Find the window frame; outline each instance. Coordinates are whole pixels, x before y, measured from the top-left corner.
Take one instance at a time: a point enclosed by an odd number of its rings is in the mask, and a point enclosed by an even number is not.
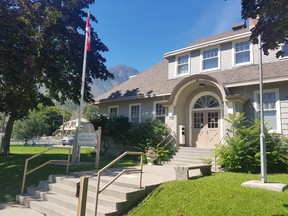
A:
[[[116,116],[116,119],[119,115],[119,105],[115,105],[113,106],[109,106],[108,109],[108,114],[109,118],[115,118]],[[111,117],[111,109],[113,108],[117,108],[117,112],[115,117],[113,117],[115,116]]]
[[[176,70],[176,75],[177,77],[182,76],[189,75],[190,73],[190,54],[188,53],[184,54],[178,55],[176,57],[176,62],[175,67],[176,65],[176,69],[175,72]],[[178,67],[184,65],[186,65],[187,64],[187,66],[188,68],[186,73],[179,74],[179,72]],[[183,64],[185,63],[179,65],[179,58],[181,57],[185,57],[183,56],[187,56],[188,60],[187,58],[187,62],[188,63]]]
[[[200,70],[201,72],[205,72],[210,71],[217,70],[221,69],[220,65],[221,61],[220,62],[221,58],[220,46],[213,46],[215,47],[211,47],[204,49],[201,50],[201,55],[200,62],[201,60],[200,67],[201,67]],[[217,54],[218,61],[217,62],[217,67],[214,68],[204,69],[204,60],[207,60],[205,59],[204,58],[204,52],[207,51],[212,50],[214,49],[218,49]],[[210,57],[209,59],[211,59]]]
[[[262,111],[274,111],[275,110],[276,114],[276,130],[274,129],[270,129],[269,132],[274,133],[272,132],[280,133],[282,132],[281,117],[281,109],[280,104],[279,89],[277,88],[273,89],[267,89],[263,90],[263,94],[268,93],[275,93],[275,109],[268,109],[266,110],[263,106],[264,110]],[[260,105],[258,100],[258,96],[260,93],[259,89],[258,91],[254,91],[254,100],[253,105],[255,109],[255,119],[260,119]],[[264,123],[265,121],[265,116],[264,118]]]
[[[141,103],[135,103],[133,104],[129,104],[129,121],[133,124],[135,123],[133,122],[132,121],[132,115],[131,117],[132,113],[132,107],[135,106],[139,106],[139,111],[138,122],[136,124],[142,123],[141,122]]]
[[[164,124],[166,121],[167,111],[167,107],[165,107],[162,105],[163,102],[167,102],[165,101],[154,101],[153,104],[153,119],[157,119],[157,117],[164,117]],[[163,107],[164,107],[165,111],[164,115],[157,115],[157,111],[156,107],[157,109],[157,104],[159,104]]]
[[[253,44],[248,40],[250,39],[247,39],[243,40],[233,41],[232,52],[232,56],[233,66],[239,66],[243,65],[252,64],[253,62]],[[236,60],[236,44],[242,43],[243,42],[249,42],[249,47],[250,61],[248,62],[238,63],[237,65]]]

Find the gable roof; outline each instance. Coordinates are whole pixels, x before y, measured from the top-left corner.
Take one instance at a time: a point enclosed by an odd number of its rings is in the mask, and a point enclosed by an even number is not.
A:
[[[130,100],[138,98],[151,97],[166,95],[170,95],[176,85],[182,80],[188,77],[188,76],[168,80],[168,60],[164,60],[147,70],[108,91],[95,99],[96,102],[102,103],[123,100]],[[259,83],[259,76],[258,65],[254,64],[246,66],[238,67],[227,70],[210,72],[202,73],[210,76],[226,87],[234,87]],[[272,82],[288,80],[288,59],[282,59],[274,62],[263,64],[263,70],[264,82]]]

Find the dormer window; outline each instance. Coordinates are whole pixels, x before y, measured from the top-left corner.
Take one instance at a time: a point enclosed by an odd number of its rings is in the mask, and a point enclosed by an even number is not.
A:
[[[177,75],[183,75],[188,74],[189,66],[189,55],[187,54],[188,55],[179,56],[177,59]]]
[[[218,69],[219,67],[219,56],[218,58],[219,49],[217,48],[212,48],[214,49],[204,50],[202,54],[203,58],[202,67],[203,72],[205,70],[209,70]]]
[[[252,51],[251,45],[249,41],[241,41],[243,42],[238,42],[234,44],[234,65],[239,65],[244,64],[251,63],[251,49]]]

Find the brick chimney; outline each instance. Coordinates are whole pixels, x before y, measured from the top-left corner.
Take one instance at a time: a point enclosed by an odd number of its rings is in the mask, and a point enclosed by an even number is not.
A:
[[[254,18],[249,18],[249,30],[250,30],[255,27],[258,21],[258,18],[252,19]]]

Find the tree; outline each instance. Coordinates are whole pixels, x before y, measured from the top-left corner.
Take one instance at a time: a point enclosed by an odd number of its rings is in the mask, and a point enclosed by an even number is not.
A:
[[[39,112],[33,111],[29,114],[28,118],[21,120],[15,122],[15,124],[13,132],[13,137],[17,138],[18,139],[31,139],[36,137],[40,137],[44,134],[45,134],[49,126],[46,122],[47,118],[47,117],[43,112]]]
[[[13,137],[17,138],[18,139],[29,139],[35,137],[43,136],[45,133],[47,136],[51,136],[53,132],[54,132],[63,124],[63,120],[65,121],[70,119],[71,115],[71,113],[67,111],[62,110],[59,108],[55,106],[48,106],[46,107],[41,104],[37,105],[37,110],[31,111],[27,117],[27,118],[20,120],[16,121],[14,127],[13,133]]]
[[[250,18],[254,19],[258,19],[256,26],[252,30],[252,34],[250,38],[253,43],[258,43],[258,37],[261,33],[262,45],[263,51],[265,55],[269,55],[269,49],[273,50],[278,48],[280,44],[287,44],[288,40],[288,4],[287,0],[242,0],[242,18],[246,19]],[[281,50],[276,53],[277,58],[281,56],[283,53]]]
[[[91,122],[92,121],[99,118],[99,116],[98,107],[92,104],[86,104],[84,108],[83,114],[84,118]]]
[[[13,127],[15,120],[22,119],[28,115],[29,111],[35,109],[40,102],[45,105],[50,104],[53,99],[62,103],[68,99],[79,104],[82,71],[83,53],[85,37],[85,19],[87,15],[84,9],[88,8],[89,4],[93,4],[95,0],[75,0],[67,1],[55,0],[51,1],[35,0],[2,0],[0,3],[0,73],[0,112],[4,112],[6,116],[9,116],[2,145],[4,145],[4,154],[9,154],[10,140]],[[91,27],[91,50],[87,55],[87,70],[86,74],[84,98],[87,102],[92,100],[89,84],[91,83],[93,78],[99,78],[105,80],[108,78],[113,78],[113,74],[109,73],[104,64],[106,60],[102,57],[100,52],[108,51],[108,49],[101,41],[98,37],[97,33]],[[91,20],[96,21],[95,17],[91,14]]]

